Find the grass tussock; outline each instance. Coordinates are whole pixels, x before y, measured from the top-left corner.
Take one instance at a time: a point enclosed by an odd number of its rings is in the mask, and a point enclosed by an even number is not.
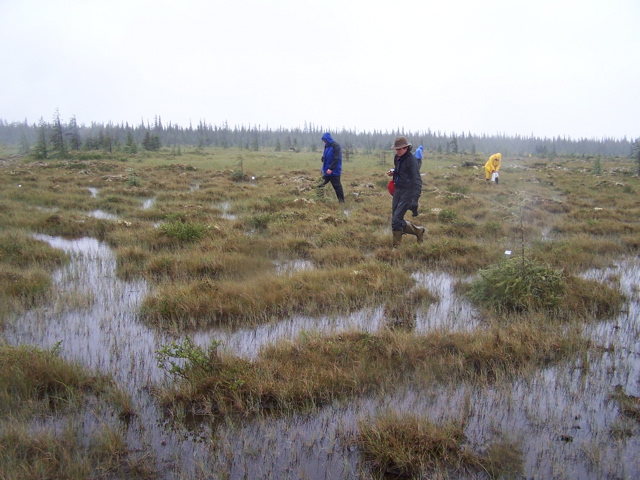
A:
[[[35,240],[32,236],[16,229],[8,229],[0,233],[0,305],[0,320],[11,314],[46,303],[52,294],[52,282],[49,272],[67,262],[67,256],[59,250],[49,247],[46,243]]]
[[[158,478],[149,456],[134,452],[126,444],[124,430],[104,425],[92,434],[88,441],[82,440],[87,433],[83,426],[83,406],[92,398],[109,400],[111,409],[118,411],[121,418],[130,418],[134,415],[130,399],[106,377],[92,374],[76,364],[71,364],[60,357],[58,348],[43,350],[34,347],[1,345],[0,350],[0,462],[3,479],[16,480],[50,478],[81,479],[92,478],[124,478],[147,479]],[[37,419],[46,419],[53,414],[66,418],[65,426],[62,430]]]
[[[479,333],[435,333],[422,338],[404,330],[386,331],[377,335],[357,332],[325,337],[304,335],[297,340],[265,348],[254,361],[219,354],[215,345],[207,350],[188,343],[163,352],[161,365],[174,365],[172,358],[184,359],[187,364],[180,369],[179,381],[174,388],[163,392],[161,402],[170,410],[185,406],[216,414],[255,414],[263,410],[288,411],[308,408],[350,396],[385,388],[396,382],[410,377],[421,382],[446,381],[493,381],[523,373],[562,359],[584,347],[585,343],[578,331],[562,329],[547,322],[540,316],[538,324],[521,321],[502,327],[495,327]]]
[[[0,264],[0,299],[9,304],[13,305],[12,311],[21,311],[45,303],[50,297],[52,293],[52,282],[49,273],[40,269],[31,268],[27,270],[24,270],[9,266]]]
[[[640,397],[626,394],[622,386],[618,385],[615,388],[615,392],[610,397],[618,402],[621,414],[627,418],[633,419],[638,422],[640,422]]]
[[[129,451],[126,446],[123,433],[113,431],[105,427],[100,433],[96,433],[89,441],[88,448],[81,441],[81,436],[69,427],[59,433],[47,430],[34,433],[14,423],[4,427],[0,436],[0,459],[3,480],[27,480],[54,479],[83,480],[89,478],[122,478],[142,480],[150,480],[158,478],[158,473],[148,457]]]
[[[622,257],[627,250],[621,241],[608,238],[594,238],[584,234],[580,234],[569,240],[552,240],[536,242],[530,252],[532,259],[551,266],[557,269],[562,269],[566,272],[577,273],[589,268],[605,266],[610,262],[612,253]]]
[[[517,446],[501,442],[491,446],[485,455],[480,455],[473,452],[465,444],[464,421],[450,421],[439,424],[418,415],[404,414],[388,411],[375,416],[360,419],[357,424],[358,432],[352,440],[362,453],[365,462],[371,470],[379,474],[403,478],[429,478],[435,472],[448,472],[457,476],[474,473],[485,472],[492,478],[500,478],[522,474],[523,462],[522,453]]]
[[[223,323],[228,323],[241,319],[249,321],[263,321],[272,316],[286,316],[294,314],[327,314],[353,311],[378,302],[380,298],[395,295],[412,286],[414,281],[407,273],[378,262],[369,262],[352,267],[296,272],[288,276],[262,275],[247,279],[242,282],[203,280],[197,283],[191,282],[183,285],[169,284],[144,300],[141,313],[147,321],[157,325],[201,326]]]
[[[42,350],[35,347],[25,346],[12,347],[4,345],[0,347],[0,406],[0,411],[5,414],[22,406],[40,402],[48,408],[62,407],[72,404],[77,405],[83,396],[84,392],[92,392],[97,393],[107,391],[110,387],[109,382],[103,377],[91,375],[79,366],[69,363],[60,357],[58,349]]]

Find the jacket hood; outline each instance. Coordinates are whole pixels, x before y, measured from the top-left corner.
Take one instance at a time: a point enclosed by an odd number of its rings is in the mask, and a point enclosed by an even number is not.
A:
[[[329,143],[334,143],[334,140],[329,132],[325,132],[327,133],[324,133],[321,139],[324,141],[326,141]]]

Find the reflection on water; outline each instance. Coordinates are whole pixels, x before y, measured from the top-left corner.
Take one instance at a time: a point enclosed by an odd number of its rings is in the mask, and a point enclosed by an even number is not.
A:
[[[477,327],[479,318],[477,312],[468,301],[454,294],[454,287],[457,280],[450,275],[440,272],[423,272],[412,274],[418,285],[427,289],[437,297],[438,301],[430,306],[425,314],[417,316],[416,332],[424,334],[431,330],[438,328],[453,331],[471,330]]]
[[[135,314],[143,297],[148,289],[145,280],[121,282],[115,275],[116,259],[107,245],[92,238],[85,238],[70,240],[38,234],[33,236],[67,252],[71,257],[71,262],[54,273],[54,280],[58,288],[58,297],[54,306],[48,309],[31,310],[20,322],[16,322],[9,337],[17,343],[31,343],[50,348],[61,340],[65,355],[100,371],[113,373],[119,381],[130,383],[131,388],[160,378],[155,368],[142,368],[137,364],[142,360],[144,365],[151,364],[158,342],[167,340],[136,321]],[[64,303],[70,303],[70,296],[79,297],[84,296],[92,299],[90,306],[80,310],[65,307]]]
[[[115,215],[98,209],[99,210],[94,210],[91,214],[94,218],[108,220],[116,220],[119,218]]]
[[[144,210],[151,208],[154,204],[156,199],[154,198],[148,198],[150,199],[145,199],[142,204],[142,209],[146,209]]]
[[[226,201],[220,204],[220,208],[222,209],[222,213],[221,217],[224,219],[231,220],[235,220],[237,219],[237,215],[228,213],[228,209],[229,210],[231,205],[230,202]]]
[[[216,425],[215,434],[204,424],[199,441],[185,432],[169,430],[144,387],[165,378],[155,363],[155,349],[175,339],[140,324],[135,314],[148,288],[146,281],[120,281],[115,275],[115,257],[106,244],[90,238],[70,240],[38,234],[34,237],[70,254],[71,262],[53,274],[59,296],[50,308],[30,311],[7,327],[4,335],[11,344],[27,343],[49,348],[62,341],[63,356],[112,375],[133,397],[141,424],[139,434],[148,440],[164,466],[164,478],[261,478],[358,479],[358,451],[344,450],[340,439],[341,431],[355,428],[357,418],[389,408],[426,415],[435,421],[466,418],[465,433],[471,446],[480,452],[493,442],[505,438],[521,443],[528,478],[638,478],[640,474],[640,446],[639,427],[629,438],[613,440],[609,434],[619,420],[618,406],[609,399],[615,385],[621,385],[627,394],[640,396],[640,352],[639,263],[638,258],[609,269],[586,272],[584,276],[606,282],[615,281],[631,300],[622,315],[609,321],[587,324],[584,332],[607,352],[590,351],[588,357],[541,370],[527,381],[519,380],[501,387],[462,385],[455,389],[421,385],[400,386],[382,397],[351,399],[346,406],[331,405],[312,415],[297,415],[246,422],[242,426]],[[263,346],[310,331],[333,333],[353,329],[375,332],[385,325],[383,306],[340,317],[298,317],[276,320],[256,328],[235,330],[214,329],[194,335],[194,340],[204,347],[214,338],[222,341],[224,350],[252,359]],[[417,284],[431,290],[440,301],[416,313],[415,332],[424,334],[434,329],[465,330],[477,328],[479,313],[452,292],[456,279],[436,271],[413,274]],[[312,267],[304,262],[279,266],[284,274],[292,269]]]
[[[313,270],[313,263],[308,260],[297,259],[299,260],[273,261],[276,268],[276,273],[279,275],[288,275],[298,271],[309,270]]]

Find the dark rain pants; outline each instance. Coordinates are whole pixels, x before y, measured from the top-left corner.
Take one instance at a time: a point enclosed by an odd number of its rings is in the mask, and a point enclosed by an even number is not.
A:
[[[392,204],[392,230],[397,231],[404,231],[407,223],[404,219],[406,212],[412,208],[415,204],[412,198],[402,195],[394,194]]]
[[[340,175],[323,175],[323,183],[320,184],[319,187],[320,188],[324,187],[327,183],[331,182],[333,188],[336,194],[337,199],[341,202],[345,201],[344,200],[344,195],[343,188],[341,184]]]

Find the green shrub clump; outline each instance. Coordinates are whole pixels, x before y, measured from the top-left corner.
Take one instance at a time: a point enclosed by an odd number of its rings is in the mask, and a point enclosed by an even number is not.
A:
[[[184,222],[178,220],[174,221],[170,221],[160,226],[160,231],[164,234],[168,236],[184,242],[193,242],[199,240],[204,236],[208,229],[206,225],[196,222]]]
[[[523,311],[552,310],[558,307],[561,301],[565,296],[567,288],[567,283],[562,271],[553,269],[536,261],[521,257],[515,257],[504,261],[479,272],[478,278],[472,282],[468,294],[472,300],[488,308],[492,308],[499,312],[508,311]]]

